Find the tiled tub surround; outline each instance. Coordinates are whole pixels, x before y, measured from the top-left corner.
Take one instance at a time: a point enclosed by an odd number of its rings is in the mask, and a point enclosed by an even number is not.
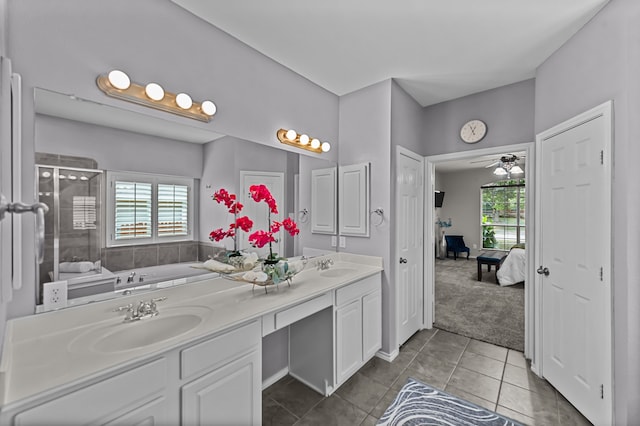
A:
[[[379,274],[382,269],[382,259],[373,257],[337,253],[329,256],[338,264],[348,267],[349,274],[337,277],[321,276],[321,271],[309,267],[296,276],[291,286],[282,285],[266,293],[262,291],[252,291],[252,286],[220,278],[201,281],[190,285],[158,290],[151,297],[168,297],[158,305],[160,312],[200,306],[212,311],[199,325],[185,333],[164,341],[129,350],[104,353],[71,344],[84,335],[92,335],[96,327],[114,327],[121,323],[124,314],[113,310],[127,303],[136,303],[140,296],[131,296],[43,314],[10,320],[7,324],[7,329],[0,373],[0,391],[1,411],[6,412],[26,400],[39,396],[45,396],[77,389],[82,381],[108,377],[109,372],[127,367],[180,348],[195,340],[221,332],[257,319],[272,318],[274,313],[329,294],[342,287]],[[135,327],[138,323],[128,325]]]

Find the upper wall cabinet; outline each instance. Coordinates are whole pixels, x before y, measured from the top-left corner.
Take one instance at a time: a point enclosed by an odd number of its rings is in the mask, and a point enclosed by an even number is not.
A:
[[[369,237],[369,191],[369,171],[370,165],[367,163],[339,167],[339,235]]]
[[[311,191],[312,195],[311,204],[311,211],[312,233],[331,234],[336,234],[336,192],[337,188],[336,179],[336,167],[331,168],[317,169],[311,171],[312,180]]]

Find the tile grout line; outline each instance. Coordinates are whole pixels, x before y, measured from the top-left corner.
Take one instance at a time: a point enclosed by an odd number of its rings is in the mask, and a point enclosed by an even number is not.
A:
[[[283,409],[288,413],[292,415],[296,420],[295,420],[294,424],[298,422],[301,418],[302,417],[299,417],[292,412],[283,405],[273,398],[271,397],[266,397],[275,403],[277,405]]]

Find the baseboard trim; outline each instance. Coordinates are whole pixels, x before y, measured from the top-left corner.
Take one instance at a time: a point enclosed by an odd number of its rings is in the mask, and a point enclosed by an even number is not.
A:
[[[279,380],[286,376],[289,372],[289,370],[288,366],[287,366],[266,379],[262,381],[262,390],[263,390],[274,384]]]
[[[376,352],[375,356],[388,362],[392,362],[399,354],[399,349],[395,349],[391,354],[381,351]]]

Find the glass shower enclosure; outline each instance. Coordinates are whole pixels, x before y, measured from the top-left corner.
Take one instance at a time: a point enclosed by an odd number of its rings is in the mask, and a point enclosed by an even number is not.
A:
[[[50,208],[45,217],[45,244],[44,259],[39,269],[38,303],[42,303],[41,298],[44,283],[64,280],[68,282],[68,298],[78,297],[86,293],[87,288],[105,284],[113,287],[113,279],[104,276],[101,263],[102,251],[102,197],[103,175],[102,170],[63,167],[46,165],[36,165],[38,201],[46,204]]]

